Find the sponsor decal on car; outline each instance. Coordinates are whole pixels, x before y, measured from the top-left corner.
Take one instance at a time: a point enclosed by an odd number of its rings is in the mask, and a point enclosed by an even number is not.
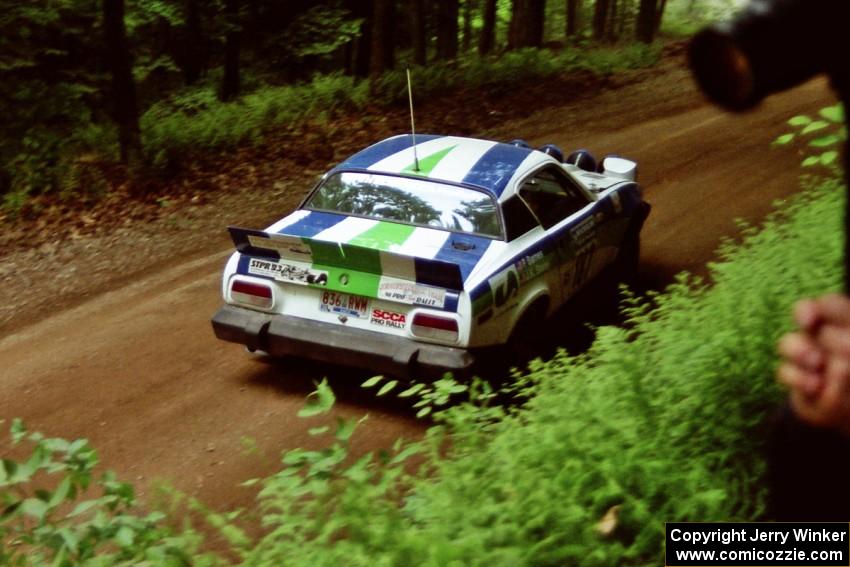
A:
[[[312,253],[309,247],[299,244],[295,244],[291,242],[281,242],[265,237],[254,235],[248,235],[247,238],[251,246],[285,253],[287,252],[306,255],[308,256]]]
[[[446,290],[444,289],[421,285],[412,282],[387,278],[383,278],[378,287],[378,297],[384,299],[416,305],[438,308],[443,308],[445,304]]]
[[[370,318],[370,323],[382,326],[404,329],[406,322],[406,314],[379,309],[373,309]]]
[[[534,278],[546,272],[550,267],[550,261],[542,251],[538,251],[518,260],[514,265],[519,277],[519,283],[522,285]]]
[[[249,274],[275,278],[275,280],[305,285],[319,285],[323,286],[327,284],[328,274],[326,271],[305,268],[293,264],[263,259],[251,258],[248,268]]]

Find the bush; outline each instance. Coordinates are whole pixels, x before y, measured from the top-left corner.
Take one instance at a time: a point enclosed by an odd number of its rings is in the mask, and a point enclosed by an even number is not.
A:
[[[388,72],[371,83],[339,74],[318,75],[309,82],[297,85],[261,88],[233,102],[219,102],[212,88],[184,92],[150,107],[141,118],[143,144],[147,162],[157,169],[165,169],[185,159],[193,152],[229,148],[246,143],[256,143],[271,130],[295,127],[311,119],[340,111],[363,110],[368,104],[389,105],[407,101],[406,72],[399,70]],[[546,50],[528,49],[513,51],[491,58],[475,58],[414,68],[415,96],[420,99],[441,95],[462,88],[479,88],[500,85],[515,85],[532,79],[549,77],[581,70],[603,74],[654,64],[658,60],[659,49],[640,45],[622,48],[594,49],[581,52],[570,50],[557,53]]]

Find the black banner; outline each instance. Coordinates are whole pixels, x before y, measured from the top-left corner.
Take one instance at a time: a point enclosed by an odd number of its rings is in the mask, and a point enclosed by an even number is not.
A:
[[[666,566],[674,567],[727,566],[747,566],[764,567],[783,566],[850,567],[850,524],[846,523],[666,523]]]

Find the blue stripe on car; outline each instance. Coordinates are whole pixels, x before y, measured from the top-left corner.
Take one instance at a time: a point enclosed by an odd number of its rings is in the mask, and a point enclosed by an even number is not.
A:
[[[497,197],[502,193],[519,166],[533,150],[505,144],[497,144],[483,155],[475,164],[461,182],[491,190]]]
[[[292,224],[282,228],[278,233],[301,237],[310,238],[348,218],[349,216],[345,215],[313,211],[303,218]]]
[[[471,235],[453,233],[446,241],[434,257],[434,259],[455,264],[460,268],[462,282],[466,280],[487,250],[492,242],[492,239]]]
[[[413,145],[413,137],[410,135],[403,135],[387,139],[377,143],[351,156],[345,161],[334,168],[335,170],[350,169],[366,169],[378,162],[394,154],[407,149]],[[430,135],[416,135],[416,141],[417,145],[444,136]]]

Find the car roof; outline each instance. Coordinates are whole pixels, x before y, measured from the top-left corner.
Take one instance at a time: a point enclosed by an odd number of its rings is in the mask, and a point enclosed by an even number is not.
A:
[[[515,176],[520,175],[536,164],[553,159],[543,153],[526,147],[480,139],[450,136],[428,135],[416,135],[416,154],[420,170],[415,170],[413,136],[408,134],[391,137],[366,148],[348,158],[333,169],[331,173],[350,170],[401,175],[416,175],[439,181],[444,181],[477,187],[489,193],[498,199]]]

